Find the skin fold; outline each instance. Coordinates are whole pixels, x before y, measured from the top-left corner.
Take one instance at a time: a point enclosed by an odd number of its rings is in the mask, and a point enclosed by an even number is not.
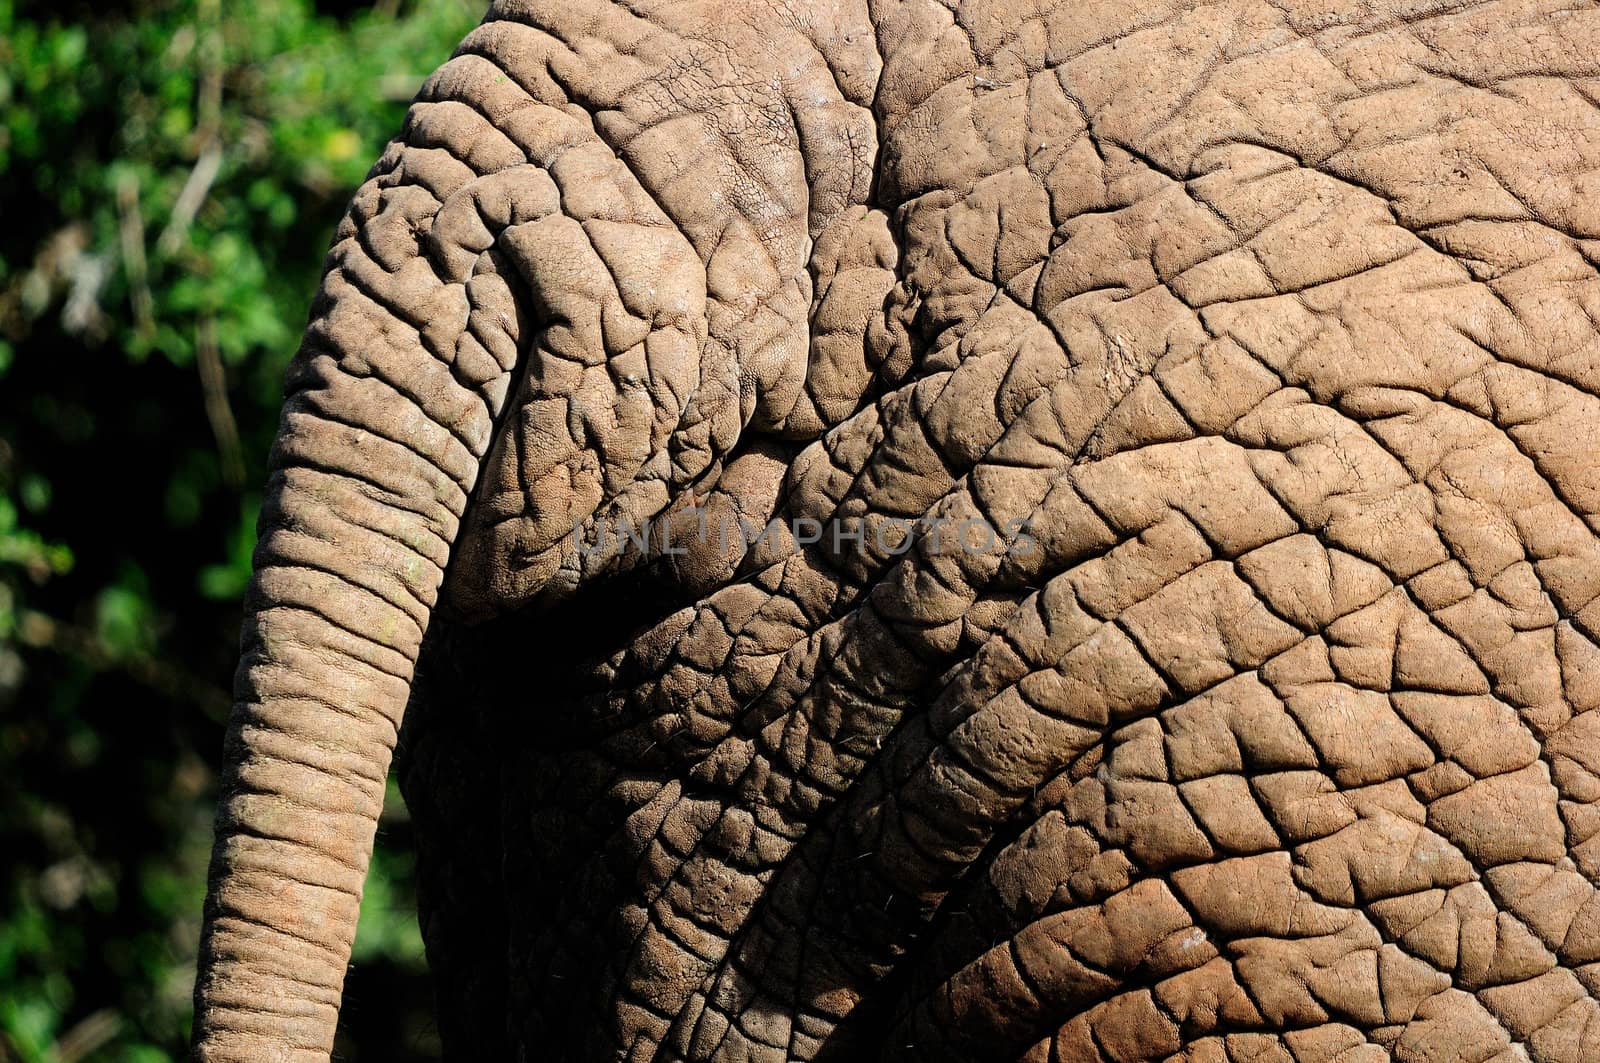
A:
[[[327,1059],[390,753],[418,828],[422,921],[449,1060],[1584,1063],[1600,1059],[1600,57],[1600,6],[1568,0],[1242,0],[1124,3],[1040,0],[500,0],[420,94],[341,226],[289,382],[250,596],[196,997],[195,1058],[250,1063]]]

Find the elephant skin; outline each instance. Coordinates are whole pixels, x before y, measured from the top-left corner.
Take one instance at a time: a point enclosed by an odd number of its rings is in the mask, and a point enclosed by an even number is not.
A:
[[[342,223],[289,385],[250,596],[197,992],[196,1059],[246,1062],[326,1059],[391,750],[418,828],[422,924],[450,1060],[1593,1063],[1600,1055],[1600,6],[1569,0],[771,0],[499,0],[427,84]]]

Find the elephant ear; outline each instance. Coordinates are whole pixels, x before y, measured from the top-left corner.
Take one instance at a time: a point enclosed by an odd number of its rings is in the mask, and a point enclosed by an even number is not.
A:
[[[637,559],[645,528],[676,499],[716,481],[743,434],[760,431],[811,436],[853,410],[868,382],[863,342],[868,310],[894,282],[883,215],[864,222],[877,143],[869,103],[878,68],[864,4],[822,4],[777,25],[731,4],[706,2],[620,6],[500,4],[425,86],[410,118],[412,132],[445,126],[507,156],[507,167],[459,188],[442,207],[428,237],[432,252],[462,274],[512,288],[528,321],[526,350],[453,560],[445,598],[456,614],[479,619],[531,601],[563,598],[591,575]],[[847,274],[868,259],[878,272],[865,286]],[[827,314],[813,342],[813,323],[820,306]]]

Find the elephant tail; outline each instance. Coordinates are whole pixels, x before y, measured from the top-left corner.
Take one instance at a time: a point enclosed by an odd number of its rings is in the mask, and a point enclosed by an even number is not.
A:
[[[335,237],[302,343],[289,369],[284,409],[272,454],[244,620],[195,991],[194,1059],[235,1062],[328,1060],[333,1044],[341,994],[389,767],[419,654],[476,483],[538,332],[523,278],[508,261],[502,237],[508,229],[560,217],[560,194],[547,172],[563,153],[555,146],[539,161],[457,97],[481,93],[481,86],[436,75],[352,204]],[[570,116],[546,108],[519,116],[524,124],[542,116],[545,140],[573,142]]]

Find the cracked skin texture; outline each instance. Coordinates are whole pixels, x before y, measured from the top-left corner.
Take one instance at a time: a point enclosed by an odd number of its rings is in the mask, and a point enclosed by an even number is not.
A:
[[[1600,1058],[1600,8],[1591,3],[1428,0],[651,2],[501,1],[426,86],[341,227],[289,388],[253,584],[197,998],[197,1059],[325,1060],[390,747],[419,828],[422,915],[448,1058],[468,1060],[989,1060],[1034,1063],[1586,1063]],[[815,522],[821,538],[684,535],[695,516]],[[938,529],[976,519],[997,530],[990,549],[954,549]],[[585,552],[566,535],[624,523],[650,535]]]

